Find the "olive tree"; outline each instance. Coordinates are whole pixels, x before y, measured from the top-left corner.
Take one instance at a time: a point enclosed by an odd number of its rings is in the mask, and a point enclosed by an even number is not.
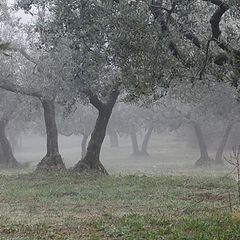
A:
[[[149,14],[146,10],[146,5],[142,3],[136,5],[132,4],[128,1],[114,2],[116,1],[62,1],[50,1],[52,17],[49,26],[50,31],[55,37],[52,41],[55,45],[61,39],[67,39],[70,45],[73,81],[73,93],[75,89],[77,97],[84,97],[98,110],[98,117],[88,145],[85,157],[78,162],[74,168],[77,172],[86,169],[93,169],[105,173],[107,173],[100,161],[100,151],[106,132],[107,126],[117,99],[122,92],[126,93],[129,98],[136,95],[140,95],[152,91],[157,82],[163,82],[162,74],[164,61],[164,57],[154,53],[161,51],[161,37],[159,33],[154,33],[153,29],[149,21]]]
[[[60,49],[52,49],[52,47],[47,44],[47,39],[44,38],[45,36],[41,29],[45,23],[44,14],[45,10],[43,8],[38,10],[36,26],[28,26],[25,28],[18,28],[17,25],[13,27],[7,21],[4,26],[12,35],[7,36],[6,41],[9,42],[9,56],[1,59],[2,63],[5,68],[0,80],[0,88],[20,94],[34,97],[41,101],[44,112],[44,119],[46,128],[47,140],[47,151],[46,155],[38,165],[36,169],[64,169],[65,167],[59,151],[58,142],[58,134],[55,117],[55,102],[62,98],[63,88],[67,89],[67,81],[63,81],[63,72],[68,58],[66,48],[63,42]],[[29,41],[19,41],[19,34],[25,37]]]

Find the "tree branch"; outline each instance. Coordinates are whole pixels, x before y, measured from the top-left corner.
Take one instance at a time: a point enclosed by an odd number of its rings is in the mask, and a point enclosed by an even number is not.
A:
[[[161,11],[163,10],[162,6],[161,1],[156,1],[156,3],[154,4],[149,4],[149,8],[155,19],[158,19],[159,23],[160,23],[162,32],[167,34],[171,33],[170,32],[167,25],[168,21],[168,20],[165,21],[163,12]],[[175,57],[181,60],[181,57],[177,47],[175,43],[171,40],[169,42],[169,48],[173,55]],[[171,10],[168,10],[168,17],[170,17],[173,10],[174,10],[175,6],[175,1],[172,6]]]
[[[236,59],[239,59],[240,57],[240,51],[231,47],[226,43],[222,41],[219,39],[221,35],[220,24],[222,17],[225,13],[225,12],[229,10],[229,5],[221,0],[203,0],[203,1],[211,3],[219,7],[215,10],[215,11],[210,19],[210,21],[212,32],[212,37],[213,39],[222,50],[226,51],[231,54],[233,54]]]
[[[204,0],[202,1],[210,2],[215,5],[218,6],[217,10],[215,11],[210,20],[212,31],[212,38],[218,40],[221,34],[220,26],[219,26],[221,19],[225,12],[229,9],[229,5],[226,3],[220,0]]]
[[[97,95],[92,92],[89,88],[87,88],[83,90],[83,93],[87,95],[91,104],[99,110],[103,109],[104,105],[100,99],[99,99]]]
[[[186,32],[185,34],[184,32],[184,36],[189,40],[196,46],[200,49],[201,47],[201,43],[199,39],[198,39],[196,35],[190,32]]]
[[[36,91],[33,89],[25,89],[22,87],[9,82],[7,82],[3,80],[1,80],[0,83],[0,87],[1,89],[16,93],[20,93],[21,94],[35,97],[40,98],[42,97],[42,93],[41,95],[38,91]]]

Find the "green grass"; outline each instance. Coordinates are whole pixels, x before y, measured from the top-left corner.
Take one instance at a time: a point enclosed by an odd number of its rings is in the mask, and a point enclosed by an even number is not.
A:
[[[240,239],[240,208],[236,204],[236,184],[230,177],[213,176],[161,175],[157,176],[135,175],[100,177],[93,175],[74,175],[70,173],[50,174],[43,175],[34,173],[21,174],[9,173],[0,174],[0,239],[22,239],[26,240],[35,239],[121,239],[150,239],[194,239],[199,240],[218,239],[235,240]],[[234,214],[230,213],[229,208],[228,192],[231,192]]]

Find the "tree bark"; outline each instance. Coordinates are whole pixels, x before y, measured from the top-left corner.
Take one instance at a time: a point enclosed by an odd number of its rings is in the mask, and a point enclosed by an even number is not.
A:
[[[208,155],[207,147],[205,142],[201,128],[199,124],[198,123],[194,123],[193,125],[198,142],[200,153],[200,158],[196,161],[195,165],[198,166],[209,165],[211,161],[210,157]]]
[[[81,157],[84,158],[86,154],[87,150],[87,140],[89,136],[90,135],[83,134],[83,136],[81,144]]]
[[[108,175],[107,171],[106,170],[100,161],[100,155],[102,144],[104,140],[106,133],[107,126],[112,113],[113,108],[115,104],[119,94],[120,93],[116,90],[111,93],[106,103],[101,102],[96,95],[94,95],[91,91],[89,94],[90,103],[95,106],[98,110],[98,117],[96,121],[94,129],[91,135],[90,141],[89,141],[86,154],[84,158],[83,158],[75,165],[74,170],[78,172],[93,170],[99,173],[106,175]]]
[[[62,159],[61,155],[59,154],[58,139],[58,134],[55,116],[55,104],[54,100],[42,99],[41,98],[41,102],[44,110],[44,117],[46,130],[47,140],[47,154],[37,166],[37,170],[61,170],[65,169],[65,166]]]
[[[117,132],[114,130],[110,130],[109,132],[109,136],[110,144],[112,148],[117,148],[119,147],[118,136]]]
[[[230,134],[232,128],[234,124],[231,122],[229,122],[224,134],[222,139],[219,145],[215,158],[215,162],[216,164],[220,164],[223,165],[224,163],[223,159],[222,159],[224,148],[225,147]]]
[[[10,144],[6,136],[5,129],[8,122],[9,121],[1,120],[0,123],[0,165],[4,168],[15,168],[20,166],[20,165],[15,158]]]
[[[151,137],[152,132],[153,130],[153,126],[150,126],[145,135],[143,141],[141,149],[141,153],[144,157],[145,156],[151,157],[150,156],[147,150],[148,144]]]
[[[137,139],[137,135],[135,131],[131,131],[130,134],[132,145],[132,151],[133,151],[131,155],[132,157],[139,156],[140,154],[140,152]]]

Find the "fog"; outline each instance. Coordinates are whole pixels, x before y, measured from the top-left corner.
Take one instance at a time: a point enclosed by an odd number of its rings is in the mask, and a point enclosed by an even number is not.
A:
[[[152,0],[0,0],[0,239],[49,240],[75,239],[94,240],[108,239],[175,240],[240,239],[240,37],[240,1],[208,0],[198,1]]]
[[[194,132],[191,132],[192,129],[188,129],[184,131],[180,130],[177,132],[164,132],[160,134],[153,133],[153,134],[150,140],[148,149],[149,157],[139,156],[141,157],[132,157],[132,152],[131,139],[128,137],[119,137],[119,147],[112,147],[108,136],[105,137],[101,153],[101,161],[111,174],[125,174],[142,173],[148,174],[175,173],[185,173],[198,172],[195,166],[195,162],[199,157],[199,149],[196,137],[194,136]],[[35,169],[40,159],[44,157],[46,146],[46,137],[35,134],[21,134],[21,146],[16,149],[14,154],[20,163],[28,163],[29,169]],[[67,136],[59,135],[59,145],[61,154],[67,167],[71,168],[81,159],[81,146],[82,136]],[[217,135],[211,137],[208,135],[206,139],[208,143],[209,151],[209,155],[213,158],[215,156],[219,142],[222,131]],[[223,155],[228,156],[231,151],[234,144],[237,141],[233,134],[230,138]],[[142,134],[137,138],[140,143],[144,140]],[[217,169],[219,169],[219,166],[211,166],[212,172]],[[237,134],[237,128],[233,133]],[[215,138],[215,141],[211,140]]]

